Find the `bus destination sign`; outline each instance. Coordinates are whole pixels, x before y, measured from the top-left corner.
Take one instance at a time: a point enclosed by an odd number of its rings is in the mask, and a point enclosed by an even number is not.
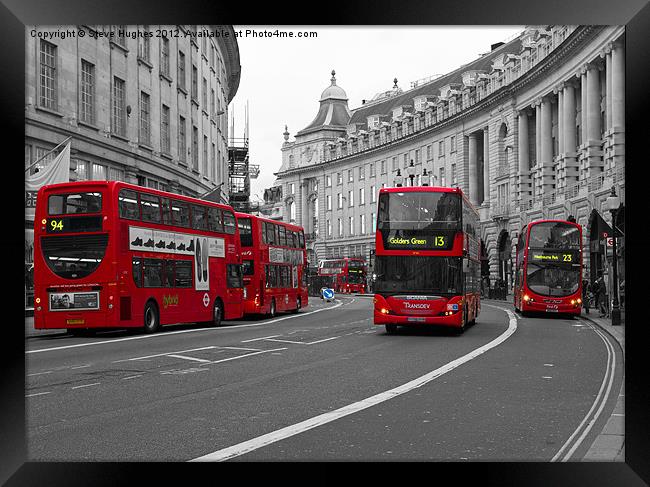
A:
[[[531,248],[529,255],[532,262],[562,263],[571,264],[579,261],[579,257],[575,251],[551,250],[532,250]]]
[[[410,235],[405,235],[404,232],[398,232],[402,234],[397,236],[397,232],[390,232],[390,235],[384,237],[384,245],[386,249],[406,249],[443,250],[448,250],[452,248],[453,244],[453,238],[447,234]]]

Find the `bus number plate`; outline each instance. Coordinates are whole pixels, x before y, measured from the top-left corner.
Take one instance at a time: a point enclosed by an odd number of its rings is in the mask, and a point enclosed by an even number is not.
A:
[[[84,324],[86,320],[82,319],[69,319],[65,321],[67,322],[66,323],[70,325],[77,325]]]
[[[556,305],[547,305],[546,312],[558,312],[558,306]]]
[[[409,322],[425,322],[425,318],[421,317],[408,317],[407,320]]]

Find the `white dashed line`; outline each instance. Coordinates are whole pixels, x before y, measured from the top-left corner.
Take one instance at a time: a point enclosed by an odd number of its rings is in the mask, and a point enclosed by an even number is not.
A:
[[[91,384],[87,384],[73,387],[70,389],[76,389],[89,387],[101,384],[99,383],[93,383]]]
[[[51,394],[51,390],[50,392],[44,392],[29,394],[28,394],[24,397],[31,397],[43,395]]]

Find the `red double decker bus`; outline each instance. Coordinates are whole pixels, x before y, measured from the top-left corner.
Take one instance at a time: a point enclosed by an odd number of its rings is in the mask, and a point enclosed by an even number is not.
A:
[[[210,322],[218,326],[222,319],[241,319],[243,287],[239,238],[234,211],[228,206],[115,181],[85,181],[44,186],[39,190],[35,214],[34,277],[35,298],[34,325],[37,329],[66,328],[73,333],[94,328],[117,327],[143,327],[146,332],[155,332],[161,325],[182,322]]]
[[[323,276],[333,276],[333,281],[334,291],[342,293],[365,293],[366,289],[366,264],[364,259],[358,258],[346,258],[336,259],[324,259],[319,262],[318,271],[318,275]]]
[[[306,277],[307,260],[303,227],[243,213],[236,213],[242,250],[243,276],[245,289],[244,314],[263,314],[274,316],[278,312],[290,311],[297,312],[308,305],[308,293]]]
[[[580,316],[582,304],[582,233],[580,224],[562,220],[538,220],[529,223],[522,228],[516,247],[516,270],[514,284],[514,309],[524,313],[529,312],[557,313]]]
[[[374,324],[385,326],[388,333],[394,333],[399,325],[438,325],[456,328],[461,334],[468,323],[475,321],[480,312],[480,262],[478,236],[479,215],[460,189],[443,187],[397,187],[380,189],[376,239],[375,269],[373,274],[374,292]]]

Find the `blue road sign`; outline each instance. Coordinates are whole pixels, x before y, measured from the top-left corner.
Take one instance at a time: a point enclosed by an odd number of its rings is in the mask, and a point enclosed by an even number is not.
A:
[[[323,293],[323,297],[326,299],[333,299],[334,295],[334,291],[331,289],[327,288],[322,291]]]

